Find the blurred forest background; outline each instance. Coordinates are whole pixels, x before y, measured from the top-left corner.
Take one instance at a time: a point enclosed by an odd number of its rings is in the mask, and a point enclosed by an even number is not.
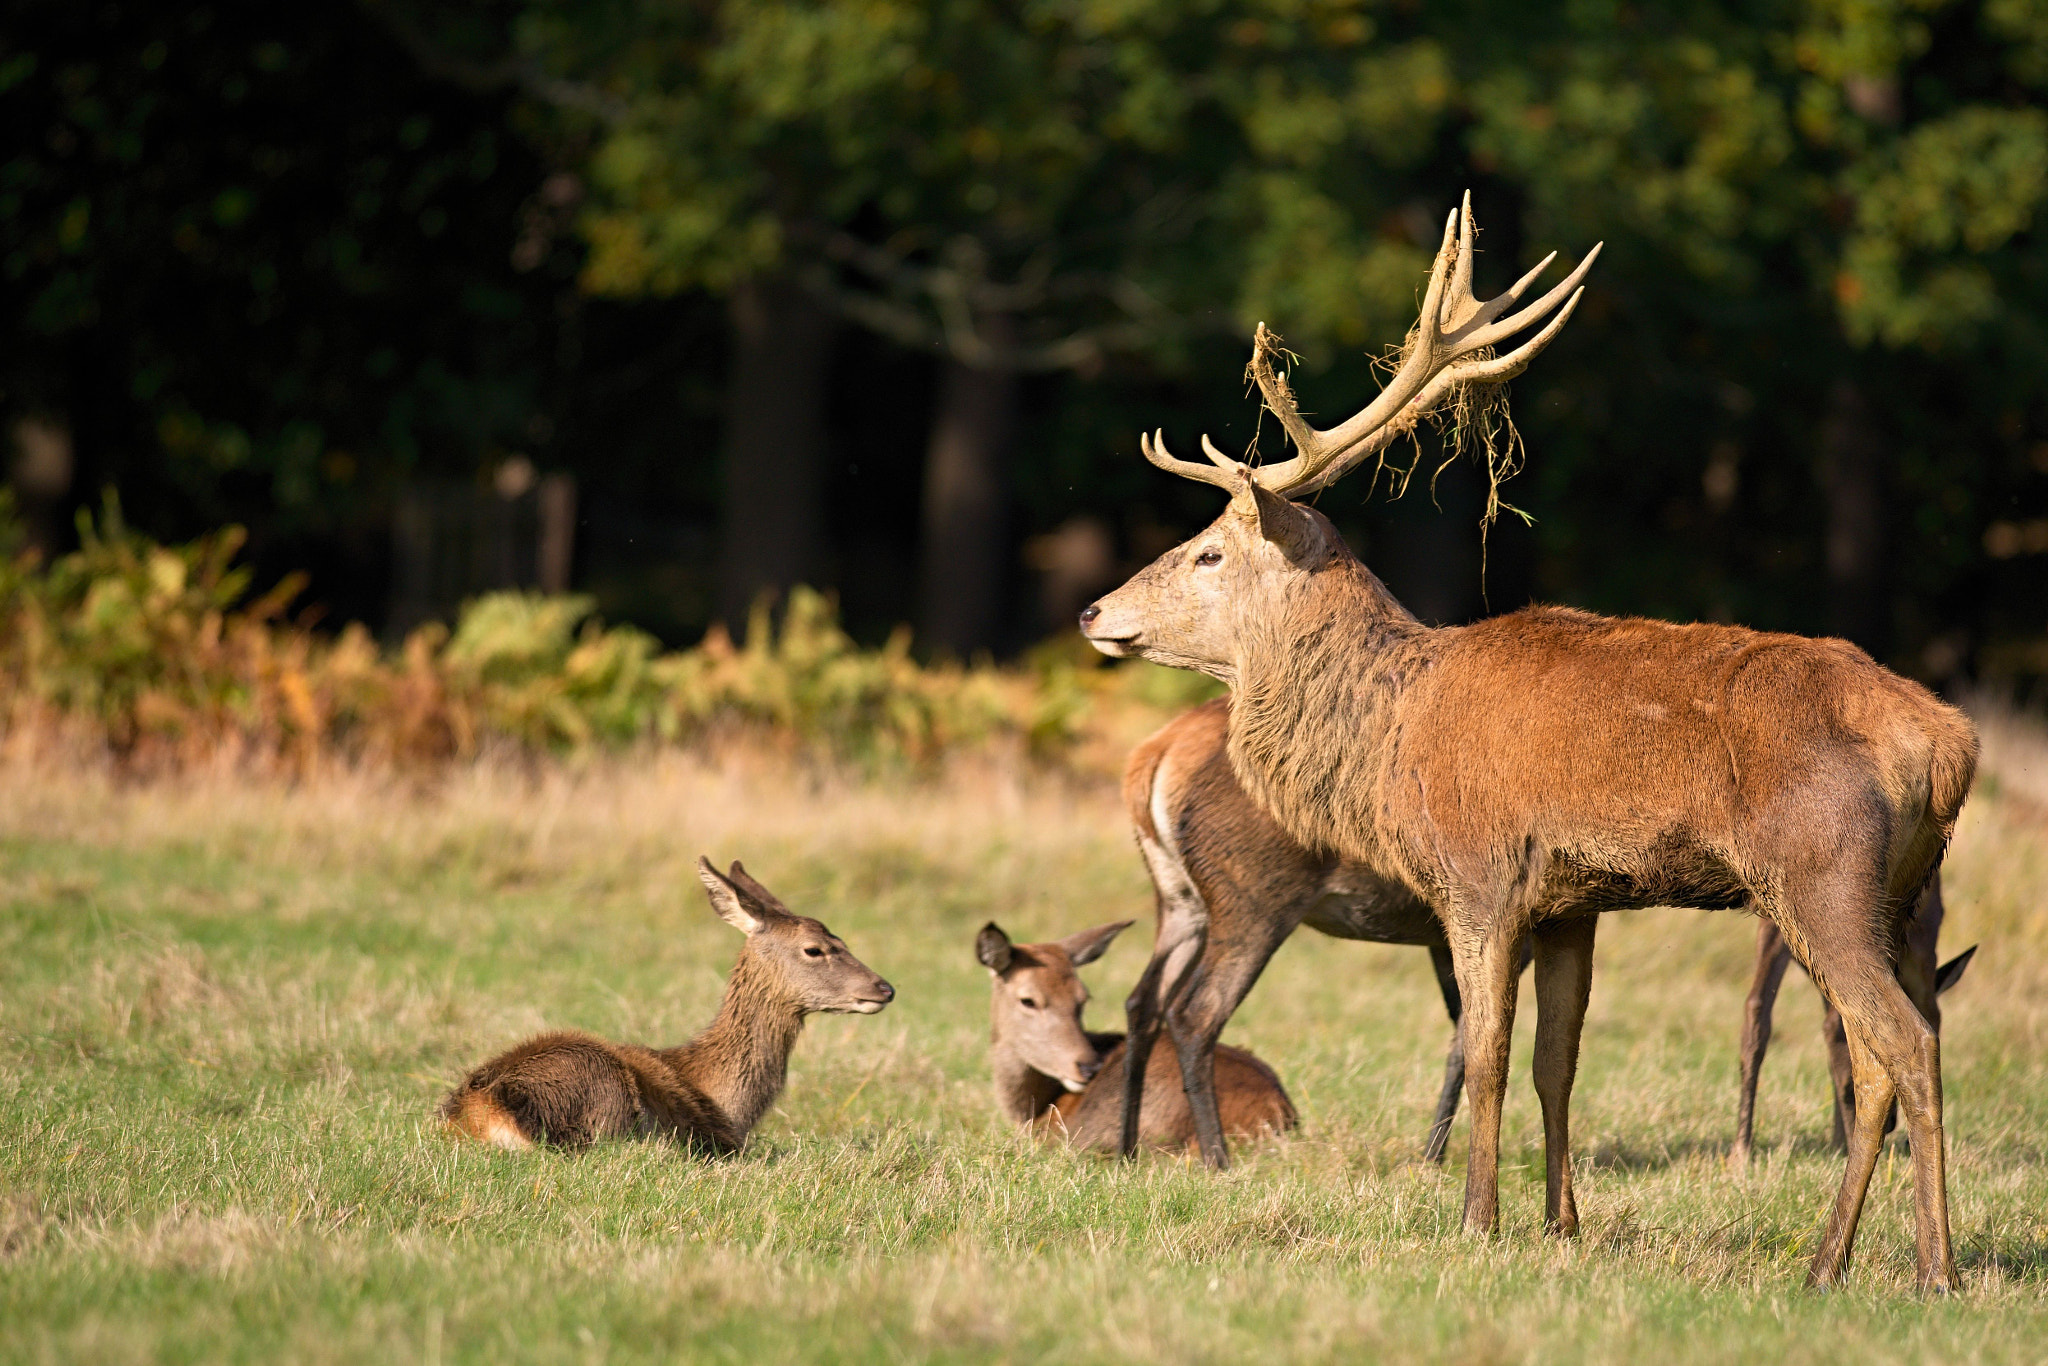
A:
[[[1136,452],[1141,428],[1242,449],[1260,433],[1240,375],[1254,321],[1270,322],[1302,356],[1303,406],[1334,415],[1371,395],[1374,356],[1406,331],[1444,214],[1468,186],[1483,229],[1482,295],[1548,252],[1609,243],[1575,321],[1514,389],[1529,465],[1506,496],[1536,519],[1495,525],[1482,592],[1479,475],[1461,465],[1399,499],[1355,476],[1321,504],[1419,615],[1448,622],[1538,599],[1847,636],[1933,682],[2048,671],[2048,0],[1777,0],[1563,4],[1393,0],[498,0],[155,3],[13,0],[0,23],[0,398],[14,499],[30,541],[47,556],[76,546],[75,513],[118,488],[131,525],[168,540],[242,522],[259,587],[300,569],[323,622],[365,621],[386,640],[488,588],[573,589],[676,646],[775,587],[827,587],[861,641],[914,622],[920,652],[1008,655],[1064,627],[1075,607],[1215,514],[1215,493],[1150,469]]]

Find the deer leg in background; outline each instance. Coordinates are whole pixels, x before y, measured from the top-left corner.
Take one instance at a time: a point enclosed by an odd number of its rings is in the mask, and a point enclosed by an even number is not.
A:
[[[1546,1233],[1568,1237],[1577,1235],[1578,1219],[1572,1187],[1569,1108],[1591,983],[1597,916],[1584,914],[1540,924],[1532,930],[1538,1017],[1533,1064],[1534,1083],[1542,1109],[1546,1142]]]
[[[1126,1025],[1124,1083],[1118,1150],[1122,1157],[1134,1156],[1137,1148],[1146,1074],[1152,1050],[1163,1015],[1159,1002],[1159,989],[1166,965],[1166,955],[1155,950],[1133,991],[1126,1000]]]
[[[1740,1081],[1737,1134],[1730,1161],[1737,1170],[1747,1167],[1752,1154],[1754,1113],[1759,1074],[1771,1037],[1775,1002],[1793,954],[1775,925],[1766,918],[1759,917],[1754,977],[1746,1004],[1740,1050]],[[1836,1119],[1838,1144],[1841,1136],[1839,1106]]]
[[[1463,1008],[1461,1024],[1464,1045],[1471,1128],[1463,1226],[1468,1233],[1491,1233],[1498,1223],[1498,1177],[1500,1130],[1519,977],[1520,943],[1524,928],[1503,912],[1477,916],[1469,929],[1455,920],[1447,925]]]
[[[1190,1110],[1205,1163],[1215,1170],[1226,1169],[1229,1159],[1215,1089],[1215,1051],[1221,1033],[1274,954],[1299,924],[1298,914],[1268,917],[1231,917],[1223,923],[1231,933],[1215,925],[1188,989],[1169,996],[1165,1016],[1175,1044]]]
[[[1448,947],[1432,945],[1429,950],[1438,982],[1452,1026],[1452,1037],[1445,1064],[1444,1079],[1432,1125],[1427,1137],[1424,1150],[1425,1160],[1439,1165],[1443,1163],[1449,1135],[1465,1080],[1465,1062],[1462,1032],[1460,1024],[1461,1004],[1451,954]]]
[[[1188,988],[1190,978],[1202,960],[1208,939],[1209,909],[1185,877],[1160,882],[1159,916],[1153,954],[1126,1004],[1125,1079],[1118,1153],[1131,1158],[1137,1149],[1145,1083],[1150,1055],[1169,1005]]]

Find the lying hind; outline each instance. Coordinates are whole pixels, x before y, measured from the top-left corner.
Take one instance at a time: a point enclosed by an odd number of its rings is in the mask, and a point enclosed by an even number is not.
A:
[[[455,1134],[510,1149],[523,1149],[541,1142],[575,1150],[607,1137],[660,1134],[707,1154],[736,1151],[785,1085],[787,1060],[810,1012],[876,1014],[893,999],[893,988],[850,954],[843,943],[817,920],[794,915],[735,861],[727,878],[700,857],[698,871],[718,915],[747,936],[717,1015],[708,1027],[688,1043],[667,1050],[620,1044],[575,1031],[543,1033],[483,1063],[443,1100],[438,1114]]]

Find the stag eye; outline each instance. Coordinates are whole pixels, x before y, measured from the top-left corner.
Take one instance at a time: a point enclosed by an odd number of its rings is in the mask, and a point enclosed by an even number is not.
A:
[[[1024,1007],[1030,1009],[1038,1009],[1038,1003],[1035,999],[1028,997],[1020,998],[1020,1004]]]
[[[824,950],[815,946],[809,946],[804,949],[804,952],[807,957],[818,958],[824,956]]]
[[[1208,550],[1197,555],[1195,562],[1198,566],[1210,567],[1221,563],[1223,557],[1220,551]]]

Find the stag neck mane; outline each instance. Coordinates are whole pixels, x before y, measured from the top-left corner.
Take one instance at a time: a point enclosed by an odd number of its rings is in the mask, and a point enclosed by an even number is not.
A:
[[[1292,835],[1314,851],[1340,853],[1384,874],[1397,874],[1378,821],[1379,791],[1398,732],[1398,711],[1404,692],[1430,664],[1436,632],[1415,619],[1363,563],[1341,547],[1322,567],[1298,580],[1279,611],[1250,612],[1240,635],[1229,727],[1229,758],[1240,783]]]
[[[788,1058],[803,1030],[805,1010],[776,988],[770,972],[749,953],[742,956],[728,980],[720,1008],[713,1021],[687,1043],[661,1052],[664,1061],[719,1108],[740,1135],[748,1133],[773,1103],[786,1083]]]

